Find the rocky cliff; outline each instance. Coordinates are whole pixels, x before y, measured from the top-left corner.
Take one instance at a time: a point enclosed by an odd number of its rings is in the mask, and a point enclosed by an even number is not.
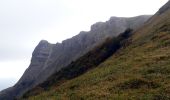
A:
[[[54,86],[47,89],[41,90],[43,88],[39,87],[29,93],[31,94],[35,94],[35,96],[28,97],[28,100],[37,99],[35,100],[50,99],[71,100],[69,99],[78,100],[123,100],[170,100],[170,1],[160,9],[150,20],[146,22],[144,26],[140,27],[138,30],[134,31],[128,39],[128,45],[126,45],[120,49],[114,54],[103,62],[98,66],[93,65],[91,66],[95,67],[82,75],[78,75],[75,79],[67,80],[57,82],[58,75],[66,78],[71,76],[82,71],[77,71],[77,69],[86,67],[91,65],[95,60],[88,65],[85,65],[89,62],[82,63],[85,61],[89,61],[83,59],[81,63],[78,59],[78,64],[73,65],[73,67],[70,67],[72,63],[67,67],[65,67],[63,74],[58,74],[54,75],[56,78],[51,80]],[[96,53],[93,53],[84,58],[91,59],[99,57],[96,55],[92,55]],[[51,86],[48,82],[43,86]],[[101,23],[95,27],[101,27],[102,25]],[[35,91],[38,91],[40,94],[37,95]],[[96,60],[99,61],[101,57],[100,57]],[[102,50],[104,51],[108,49]],[[106,44],[103,45],[106,46]]]
[[[145,24],[143,23],[151,17],[149,16],[136,16],[138,17],[128,18],[111,17],[109,21],[103,22],[99,22],[91,26],[91,30],[88,32],[81,32],[77,35],[69,39],[65,40],[61,43],[53,44],[51,44],[46,41],[41,41],[35,49],[33,53],[31,63],[30,65],[21,78],[14,86],[10,88],[0,92],[0,99],[3,100],[7,100],[16,97],[20,96],[25,92],[35,86],[44,81],[51,75],[55,72],[66,66],[70,63],[78,58],[90,50],[96,45],[102,42],[108,37],[116,36],[125,31],[127,28],[136,29],[142,25]]]

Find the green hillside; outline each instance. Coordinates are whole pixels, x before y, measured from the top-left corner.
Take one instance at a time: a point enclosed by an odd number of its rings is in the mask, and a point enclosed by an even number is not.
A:
[[[128,40],[129,42],[101,64],[91,70],[88,71],[82,75],[73,79],[69,79],[69,81],[65,81],[58,85],[57,83],[52,85],[53,86],[44,91],[40,91],[38,95],[30,96],[28,100],[170,100],[170,9],[165,9],[167,10],[156,13],[145,25],[135,32],[133,34]]]

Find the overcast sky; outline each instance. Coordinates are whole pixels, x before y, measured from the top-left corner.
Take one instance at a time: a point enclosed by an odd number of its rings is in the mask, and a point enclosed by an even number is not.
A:
[[[108,20],[112,16],[125,17],[129,17],[147,14],[153,14],[164,4],[169,0],[0,0],[0,90],[10,86],[14,84],[21,76],[25,70],[29,65],[31,57],[32,52],[40,40],[43,39],[47,40],[52,43],[60,42],[65,39],[73,36],[77,34],[82,30],[87,31],[90,29],[90,25],[96,22],[100,21],[104,21]]]

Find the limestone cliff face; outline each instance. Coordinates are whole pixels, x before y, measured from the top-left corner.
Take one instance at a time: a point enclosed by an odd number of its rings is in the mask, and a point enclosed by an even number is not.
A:
[[[91,49],[96,45],[104,40],[108,37],[116,36],[123,32],[128,28],[136,29],[142,25],[144,24],[144,22],[151,16],[136,16],[138,17],[129,18],[125,18],[113,17],[109,19],[111,20],[104,22],[99,22],[91,26],[91,31],[87,32],[80,32],[80,34],[62,42],[61,44],[56,44],[52,51],[50,56],[45,66],[44,67],[45,70],[41,71],[38,77],[38,83],[42,82],[43,81],[56,71],[57,71],[66,66],[73,61],[84,54]]]
[[[122,94],[118,97],[128,98],[129,95],[126,97],[124,97],[126,94],[131,94],[134,89],[138,91],[138,93],[133,94],[129,97],[136,97],[136,99],[160,99],[169,100],[170,93],[169,89],[169,77],[166,76],[168,75],[169,59],[170,60],[168,56],[169,52],[170,44],[169,46],[170,40],[169,36],[170,32],[170,1],[162,8],[148,21],[147,21],[145,25],[138,30],[136,30],[130,38],[130,43],[128,43],[127,47],[120,50],[118,54],[113,55],[112,59],[108,59],[105,63],[102,63],[103,70],[100,68],[96,70],[91,71],[82,76],[72,80],[63,85],[59,85],[61,81],[56,81],[63,78],[63,76],[67,76],[63,79],[70,79],[70,76],[78,76],[81,74],[74,74],[78,72],[83,72],[86,67],[91,65],[94,67],[93,62],[102,58],[101,56],[99,57],[96,53],[102,50],[99,45],[100,50],[96,50],[95,52],[90,52],[81,57],[78,61],[73,62],[63,70],[49,78],[50,79],[33,90],[29,92],[26,96],[33,95],[39,92],[39,89],[46,88],[45,89],[49,86],[54,83],[57,89],[55,92],[59,93],[58,97],[66,96],[65,94],[69,94],[71,91],[75,93],[74,97],[80,96],[80,97],[88,99],[100,98],[101,94],[99,97],[98,92],[102,90],[100,90],[100,86],[106,82],[106,87],[113,87],[114,81],[114,79],[110,81],[110,76],[114,77],[116,75],[121,76],[121,72],[123,77],[126,74],[127,79],[134,79],[139,78],[139,80],[143,78],[149,82],[154,81],[152,83],[159,85],[154,88],[150,88],[147,86],[142,85],[137,85],[137,89],[128,85],[126,89],[125,88],[121,89],[122,87],[121,85],[116,83],[123,83],[123,87],[124,87],[124,82],[126,85],[127,80],[117,82],[117,78],[114,86],[118,86],[115,90],[112,88],[112,91],[110,91],[111,88],[103,89],[105,92],[109,91],[108,94],[114,94],[113,99],[117,92],[122,91]],[[100,22],[92,26],[91,31],[86,34],[88,35],[82,33],[84,36],[78,38],[70,39],[69,41],[65,41],[63,52],[67,53],[67,49],[70,50],[69,52],[73,53],[72,50],[78,50],[75,48],[71,48],[74,42],[78,44],[82,39],[84,41],[80,43],[82,45],[76,45],[76,46],[84,48],[82,51],[87,50],[87,48],[101,41],[106,35],[110,36],[115,35],[117,31],[120,31],[127,27],[131,27],[133,28],[139,24],[136,23],[141,21],[133,18],[127,22],[126,19],[115,18],[113,17],[111,22],[111,20],[105,23]],[[139,64],[140,68],[139,70],[133,70],[137,68],[135,67],[128,68],[128,71],[122,70],[122,66],[127,67],[123,65],[128,63],[124,60],[122,58],[133,61],[128,64],[133,65]],[[118,64],[119,63],[125,63],[117,67],[120,70],[114,71],[108,73],[107,65],[114,66],[110,70],[115,68],[114,64]],[[90,91],[89,86],[97,87],[99,89],[94,91],[98,93],[90,92],[95,94],[92,97],[88,98],[89,94],[88,92]],[[93,84],[94,77],[97,77],[94,73],[98,73],[100,72],[105,73],[104,76],[98,77],[98,80],[100,81],[95,81],[95,84]],[[152,67],[163,70],[161,74],[159,69],[159,72],[147,73],[151,66]],[[141,54],[146,54],[145,60],[141,57],[142,60],[136,60],[136,64],[134,58],[138,55],[140,58]],[[48,97],[52,97],[51,94],[55,94],[53,88],[49,91],[44,91]],[[165,57],[161,59],[160,58],[156,59],[149,56],[158,56],[163,54]],[[142,98],[137,97],[140,95],[144,97],[144,94],[149,94],[150,96]],[[138,71],[139,73],[131,75],[129,72],[133,72]],[[81,81],[85,81],[85,85],[81,85]],[[75,55],[80,54],[80,51],[76,51]],[[111,95],[106,95],[105,98],[113,98],[109,96]],[[107,84],[107,78],[112,84]],[[145,88],[148,91],[141,94]],[[142,81],[137,81],[141,84],[146,83]],[[71,95],[67,95],[66,99],[73,96]],[[56,86],[56,82],[59,82],[58,87]],[[104,52],[108,52],[105,47],[102,48],[105,48]],[[124,52],[124,51],[131,52],[130,54]],[[86,49],[84,44],[88,44]],[[60,88],[60,86],[65,86],[65,88]],[[91,60],[93,58],[98,58],[95,60]],[[41,90],[41,95],[38,97],[43,96]],[[141,76],[141,78],[133,76]],[[82,93],[81,95],[77,94],[78,93]],[[114,47],[111,47],[113,51]],[[116,60],[115,62],[110,60]],[[159,76],[155,77],[155,74]],[[72,84],[66,84],[70,82]],[[129,83],[133,86],[134,84]],[[94,61],[92,62],[87,62],[89,61]],[[84,80],[89,80],[87,82]],[[119,55],[121,56],[119,59]],[[106,44],[103,45],[106,46]],[[124,55],[121,54],[124,53]],[[85,59],[82,58],[85,57]],[[168,74],[165,74],[167,72]],[[112,23],[113,20],[113,25]]]
[[[136,29],[143,25],[145,21],[146,21],[151,17],[149,16],[136,16],[138,17],[128,18],[111,17],[109,21],[103,22],[99,22],[91,26],[91,30],[88,32],[81,31],[83,32],[81,32],[77,35],[69,39],[65,40],[61,43],[53,44],[51,44],[44,40],[40,42],[33,52],[31,63],[30,65],[16,85],[6,90],[5,90],[0,93],[0,100],[1,98],[2,97],[11,97],[8,95],[12,95],[11,98],[20,96],[28,90],[35,86],[44,81],[51,75],[55,72],[66,66],[70,63],[78,58],[90,50],[96,45],[102,42],[108,37],[116,36],[123,32],[128,28]],[[4,99],[7,100],[9,100],[8,99]]]
[[[49,58],[50,52],[51,54],[52,49],[54,46],[55,45],[51,44],[44,40],[42,40],[37,46],[32,54],[31,64],[30,65],[27,70],[26,70],[24,74],[18,82],[17,84],[20,84],[27,83],[27,81],[34,81],[38,75],[41,70],[43,70],[43,66],[45,66],[46,62]]]
[[[35,80],[39,74],[40,73],[37,73],[41,71],[43,66],[44,66],[46,62],[49,57],[51,51],[54,46],[54,44],[51,44],[44,40],[42,40],[37,46],[32,54],[32,57],[30,66],[26,70],[24,74],[20,79],[14,86],[0,92],[0,100],[12,100],[17,96],[19,96],[26,91],[30,89],[30,88],[35,85],[33,85]]]

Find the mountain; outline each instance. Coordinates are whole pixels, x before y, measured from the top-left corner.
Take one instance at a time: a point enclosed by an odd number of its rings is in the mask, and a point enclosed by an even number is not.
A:
[[[57,71],[66,66],[80,57],[89,51],[97,45],[103,42],[106,38],[116,36],[125,31],[127,28],[136,29],[143,25],[145,21],[149,19],[152,16],[148,16],[144,15],[146,16],[139,16],[131,18],[126,18],[120,17],[122,18],[116,17],[111,17],[109,21],[103,22],[99,22],[91,26],[91,30],[88,32],[81,31],[83,32],[81,32],[77,35],[69,39],[65,40],[61,43],[53,44],[51,44],[44,40],[40,41],[40,42],[35,49],[32,55],[31,63],[30,65],[18,82],[12,87],[7,89],[0,92],[0,99],[3,100],[4,97],[6,100],[17,97],[21,96],[21,95],[35,86],[45,81],[46,79]]]
[[[113,53],[112,53],[110,57],[105,59],[105,60],[100,62],[100,64],[94,65],[94,67],[82,74],[67,80],[67,74],[70,76],[67,72],[68,69],[72,71],[72,67],[68,66],[61,70],[66,71],[66,73],[62,75],[63,79],[62,81],[56,77],[60,77],[60,74],[54,74],[55,78],[48,79],[47,82],[43,83],[36,88],[29,92],[25,95],[28,100],[40,100],[44,99],[65,100],[106,100],[104,99],[113,100],[128,100],[126,99],[135,100],[170,100],[170,55],[170,0],[164,6],[141,27],[132,33],[132,35],[126,40],[125,44]],[[83,68],[78,65],[73,69],[79,68]],[[78,71],[74,70],[72,73],[76,73]],[[79,63],[79,59],[75,62]],[[99,60],[97,58],[94,62]],[[89,58],[91,60],[93,56]],[[97,49],[92,49],[95,51]],[[86,56],[86,54],[83,56],[82,57]],[[71,64],[75,64],[74,62]]]
[[[39,94],[41,92],[48,89],[54,85],[56,86],[56,82],[58,86],[64,82],[74,78],[81,75],[87,71],[96,67],[101,63],[111,56],[114,53],[126,44],[129,42],[125,40],[131,35],[132,31],[131,29],[127,29],[126,31],[122,33],[117,37],[108,38],[101,44],[97,46],[75,61],[71,63],[67,66],[63,68],[59,71],[55,73],[46,80],[46,81],[32,89],[25,95],[24,96],[25,98],[31,95]],[[33,93],[31,92],[34,91]]]
[[[73,61],[74,61],[81,56],[86,53],[98,44],[102,43],[107,37],[117,36],[120,33],[124,31],[128,28],[136,29],[143,25],[146,20],[151,17],[146,15],[144,16],[139,16],[131,18],[126,18],[120,17],[122,18],[116,17],[111,17],[109,21],[103,22],[99,22],[91,26],[91,30],[89,32],[85,32],[83,31],[79,34],[69,39],[65,40],[61,43],[53,44],[51,44],[44,40],[40,41],[40,42],[35,49],[32,55],[31,63],[30,65],[18,82],[12,87],[7,89],[0,92],[0,99],[2,98],[9,99],[21,96],[24,93],[33,87],[41,83],[47,79],[50,76],[57,71],[71,63]]]

